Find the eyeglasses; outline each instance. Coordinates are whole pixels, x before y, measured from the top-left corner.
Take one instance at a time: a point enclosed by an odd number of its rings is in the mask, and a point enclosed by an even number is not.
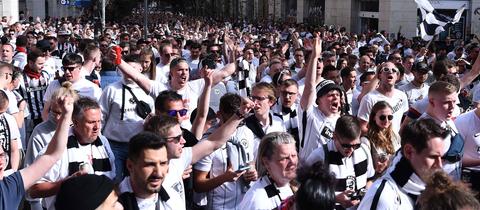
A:
[[[168,109],[167,114],[172,117],[176,117],[177,115],[177,113],[182,117],[186,115],[188,111],[187,109],[183,109],[179,110],[169,110]]]
[[[180,135],[172,137],[167,137],[164,139],[168,142],[171,142],[176,144],[179,143],[182,137],[182,134],[180,134]]]
[[[261,97],[263,96],[250,96],[250,99],[253,101],[263,101],[267,99],[269,98],[266,96]]]
[[[396,68],[392,68],[384,67],[383,69],[382,67],[382,72],[391,73],[397,73],[399,70]]]
[[[14,75],[11,73],[0,73],[0,75],[4,74],[5,75],[5,79],[8,79],[8,76],[12,77]]]
[[[354,150],[358,149],[358,147],[359,149],[361,145],[360,143],[358,144],[341,144],[341,145],[344,149],[348,149],[352,148]]]
[[[68,71],[72,72],[78,67],[74,66],[70,66],[72,67],[62,67],[62,69],[64,72]]]
[[[390,121],[392,121],[393,117],[393,115],[380,115],[379,118],[381,121],[385,121],[387,119]]]

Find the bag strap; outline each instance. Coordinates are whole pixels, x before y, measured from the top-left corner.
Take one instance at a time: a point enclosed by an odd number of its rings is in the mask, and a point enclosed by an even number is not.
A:
[[[123,85],[124,89],[127,89],[129,91],[136,103],[140,102],[139,101],[131,89],[131,88],[124,84]]]
[[[302,149],[304,146],[305,136],[307,124],[307,112],[305,111],[303,111],[302,122],[302,128],[303,132],[302,134],[301,145],[300,145]]]
[[[385,184],[387,180],[385,179],[383,179],[378,189],[377,189],[373,198],[370,210],[376,210],[377,208],[378,203],[382,192],[385,186]]]
[[[125,110],[125,85],[123,85],[122,88],[122,100],[121,115],[121,119],[119,120],[123,121]]]

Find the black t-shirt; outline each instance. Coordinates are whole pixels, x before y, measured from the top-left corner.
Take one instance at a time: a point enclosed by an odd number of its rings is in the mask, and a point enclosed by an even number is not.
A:
[[[198,140],[193,133],[186,129],[182,128],[181,127],[182,131],[182,135],[186,142],[184,146],[187,147],[192,147],[198,143]]]

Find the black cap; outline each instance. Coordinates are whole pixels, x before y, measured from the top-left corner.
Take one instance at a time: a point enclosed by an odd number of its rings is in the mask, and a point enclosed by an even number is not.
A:
[[[48,51],[52,51],[51,50],[50,42],[47,40],[43,39],[41,40],[36,43],[36,47],[40,50],[44,52],[48,50]]]
[[[423,62],[418,62],[413,66],[413,70],[417,72],[425,74],[429,72],[430,71],[428,66],[429,65]]]
[[[342,91],[340,86],[336,84],[331,80],[323,80],[318,84],[316,88],[317,94],[317,98],[323,96],[332,90],[337,90],[340,92]]]
[[[98,175],[88,174],[80,176],[71,178],[64,181],[61,186],[56,198],[55,208],[58,210],[94,210],[104,202],[114,189],[114,185],[113,181],[104,175],[100,176]]]

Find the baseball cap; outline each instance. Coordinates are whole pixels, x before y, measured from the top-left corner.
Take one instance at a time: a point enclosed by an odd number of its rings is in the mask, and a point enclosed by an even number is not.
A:
[[[414,65],[413,70],[418,72],[421,73],[425,74],[429,72],[430,71],[428,66],[429,65],[423,62],[418,62]]]
[[[40,50],[44,52],[47,51],[51,51],[51,49],[50,42],[47,40],[43,39],[41,40],[36,43],[36,47]]]

